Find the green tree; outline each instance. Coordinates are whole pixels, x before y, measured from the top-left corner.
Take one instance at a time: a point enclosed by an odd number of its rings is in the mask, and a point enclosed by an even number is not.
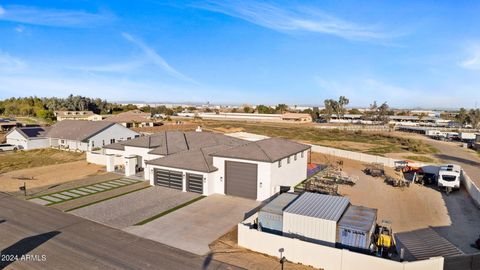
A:
[[[282,114],[286,112],[288,112],[289,108],[288,105],[284,104],[278,104],[275,109],[275,111]]]
[[[274,109],[268,106],[262,105],[263,104],[256,106],[256,110],[258,113],[265,114],[272,114],[274,113]]]

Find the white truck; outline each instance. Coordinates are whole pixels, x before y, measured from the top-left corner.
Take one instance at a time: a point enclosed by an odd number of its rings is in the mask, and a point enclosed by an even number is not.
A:
[[[14,151],[18,150],[18,147],[16,145],[8,144],[0,144],[0,152],[9,151]]]
[[[459,135],[461,141],[475,141],[476,139],[476,135],[475,133],[461,132]]]
[[[437,181],[438,187],[442,189],[445,189],[445,191],[448,195],[452,190],[458,190],[460,187],[460,182],[461,168],[459,165],[451,164],[445,164],[447,165],[442,165],[439,169]]]

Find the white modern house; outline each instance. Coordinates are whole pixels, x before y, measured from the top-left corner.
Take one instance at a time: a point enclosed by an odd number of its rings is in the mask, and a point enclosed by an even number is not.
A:
[[[143,171],[144,176],[151,184],[207,195],[215,193],[243,197],[258,200],[265,200],[282,189],[289,189],[307,178],[307,168],[310,146],[279,138],[269,138],[256,141],[250,141],[210,132],[190,132],[168,131],[104,146],[104,154],[91,153],[86,157],[89,162],[107,165],[107,171],[123,168],[126,175],[133,175]]]
[[[100,148],[105,145],[134,138],[139,137],[138,133],[115,123],[99,121],[73,120],[64,120],[49,127],[28,127],[16,128],[6,134],[7,143],[19,146],[19,148],[26,150],[51,147],[68,150],[77,151],[90,151],[96,148]]]

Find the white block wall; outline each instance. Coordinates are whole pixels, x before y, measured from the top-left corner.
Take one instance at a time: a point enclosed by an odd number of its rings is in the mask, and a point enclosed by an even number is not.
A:
[[[341,249],[308,242],[297,239],[282,236],[259,231],[250,227],[250,225],[259,215],[255,214],[242,223],[238,224],[238,245],[254,251],[279,258],[279,248],[284,248],[284,255],[288,261],[309,265],[326,270],[369,270],[373,269],[390,270],[443,270],[444,260],[442,256],[420,261],[408,262],[399,262],[354,252],[345,249]]]

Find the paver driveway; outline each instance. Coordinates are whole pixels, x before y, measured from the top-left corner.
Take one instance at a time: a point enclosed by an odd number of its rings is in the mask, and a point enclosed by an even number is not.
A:
[[[153,186],[148,188],[137,191],[118,197],[72,211],[70,213],[113,227],[121,229],[177,206],[201,195],[199,194],[187,192],[183,192],[176,190],[157,186]]]
[[[209,244],[230,230],[241,221],[254,209],[261,204],[259,202],[242,198],[219,195],[212,195],[144,225],[140,226],[132,226],[125,229],[124,230],[139,236],[150,239],[181,249],[200,255],[205,255],[210,251]]]

